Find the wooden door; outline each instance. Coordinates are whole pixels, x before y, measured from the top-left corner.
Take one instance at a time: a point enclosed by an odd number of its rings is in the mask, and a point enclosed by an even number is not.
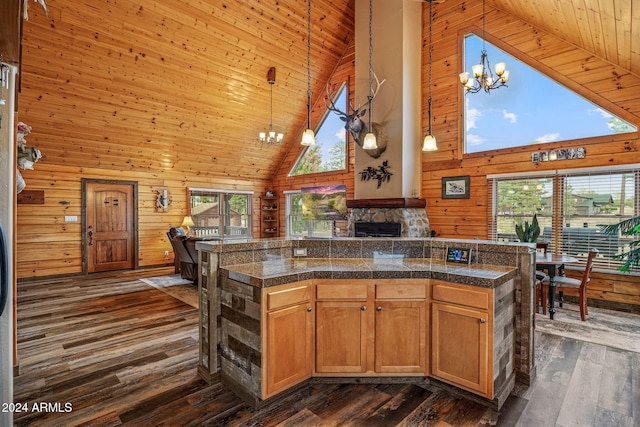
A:
[[[375,371],[379,373],[426,373],[427,326],[426,305],[425,301],[376,301],[375,326]]]
[[[432,375],[445,381],[492,398],[492,379],[489,374],[493,371],[489,366],[491,362],[488,337],[490,324],[487,313],[447,304],[432,303]]]
[[[136,184],[131,182],[101,181],[83,180],[85,208],[84,228],[86,264],[88,273],[128,269],[135,268],[137,258],[135,204]]]
[[[267,327],[266,363],[267,377],[267,388],[265,398],[301,382],[311,377],[312,365],[312,337],[313,315],[310,303],[305,303],[267,313],[266,321]]]

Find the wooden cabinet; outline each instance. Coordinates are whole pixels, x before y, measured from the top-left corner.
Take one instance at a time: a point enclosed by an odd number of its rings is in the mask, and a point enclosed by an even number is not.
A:
[[[434,280],[432,284],[432,311],[431,334],[432,343],[431,374],[435,377],[452,384],[493,399],[493,290],[489,289]]]
[[[263,332],[263,380],[262,399],[267,398],[311,377],[312,365],[313,328],[314,320],[312,304],[312,283],[308,281],[263,289],[266,331]]]
[[[426,300],[427,284],[426,280],[416,280],[406,279],[401,281],[385,280],[375,283],[368,281],[353,281],[342,283],[318,283],[316,290],[316,373],[321,374],[390,374],[413,374],[426,375],[426,370],[428,321]]]
[[[268,238],[277,237],[279,234],[279,200],[277,196],[260,196],[260,238]]]

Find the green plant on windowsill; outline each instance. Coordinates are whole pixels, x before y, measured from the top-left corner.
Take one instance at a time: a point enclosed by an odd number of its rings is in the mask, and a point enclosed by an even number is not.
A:
[[[614,235],[619,233],[623,235],[640,235],[640,215],[620,222],[616,224],[604,225],[599,225],[602,232],[606,234]],[[622,260],[625,262],[619,269],[620,271],[627,272],[633,269],[637,269],[640,265],[640,239],[636,239],[630,243],[630,250],[621,254],[612,256],[613,259]]]
[[[534,214],[530,225],[527,220],[524,222],[524,226],[521,224],[515,224],[515,230],[517,235],[520,242],[531,242],[536,243],[540,233],[540,229],[536,214]]]

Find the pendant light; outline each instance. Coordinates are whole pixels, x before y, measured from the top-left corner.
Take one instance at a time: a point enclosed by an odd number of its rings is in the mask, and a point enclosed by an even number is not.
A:
[[[281,143],[283,139],[283,133],[276,133],[273,128],[273,122],[272,118],[273,112],[273,100],[272,96],[273,92],[273,85],[275,84],[276,76],[276,67],[271,67],[268,71],[267,76],[267,80],[270,86],[270,119],[269,128],[267,132],[259,132],[259,141],[262,143],[272,145],[277,145]]]
[[[314,132],[311,128],[310,122],[311,104],[311,82],[310,61],[311,39],[311,0],[308,0],[308,26],[307,49],[307,128],[304,132],[302,136],[301,145],[306,146],[310,146],[315,145],[315,136]]]
[[[377,144],[376,137],[372,129],[372,101],[374,97],[373,84],[373,79],[372,56],[373,52],[372,41],[372,0],[369,0],[369,77],[369,85],[368,108],[368,133],[364,136],[362,149],[377,149]]]
[[[428,123],[429,127],[428,132],[423,141],[422,151],[435,151],[438,149],[435,136],[432,133],[432,17],[433,15],[432,10],[433,0],[431,0],[429,8],[429,65],[428,110]]]

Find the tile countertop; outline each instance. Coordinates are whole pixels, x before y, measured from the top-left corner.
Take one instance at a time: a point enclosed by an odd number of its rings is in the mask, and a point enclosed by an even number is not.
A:
[[[442,262],[425,258],[291,258],[289,259],[279,259],[220,267],[223,274],[236,281],[258,287],[266,287],[310,279],[383,279],[406,278],[430,278],[494,289],[515,277],[516,268],[491,265],[467,265]]]

